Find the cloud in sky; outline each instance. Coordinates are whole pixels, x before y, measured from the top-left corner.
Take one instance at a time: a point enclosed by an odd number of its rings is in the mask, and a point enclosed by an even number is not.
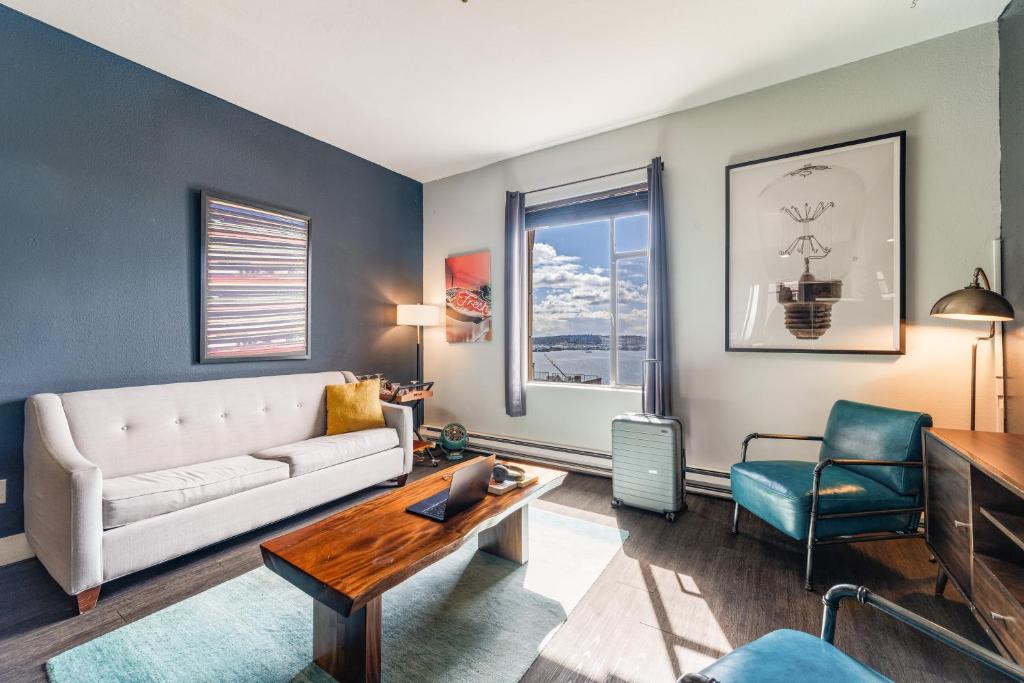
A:
[[[611,314],[610,292],[611,282],[606,265],[583,265],[581,257],[558,253],[554,245],[536,241],[533,250],[534,336],[564,334],[608,334]],[[646,322],[646,268],[632,267],[636,264],[620,262],[618,286],[619,312],[619,329],[621,334],[644,334]]]

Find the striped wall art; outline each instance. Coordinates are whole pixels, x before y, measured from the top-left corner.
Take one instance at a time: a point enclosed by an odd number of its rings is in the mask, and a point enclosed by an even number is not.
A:
[[[201,363],[281,359],[308,359],[310,355],[309,337],[310,325],[309,312],[310,218],[301,214],[210,194],[202,193],[203,214]]]

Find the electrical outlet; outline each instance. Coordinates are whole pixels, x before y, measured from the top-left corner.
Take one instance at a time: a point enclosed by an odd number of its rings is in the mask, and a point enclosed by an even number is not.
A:
[[[6,479],[0,481],[0,504],[6,504]]]

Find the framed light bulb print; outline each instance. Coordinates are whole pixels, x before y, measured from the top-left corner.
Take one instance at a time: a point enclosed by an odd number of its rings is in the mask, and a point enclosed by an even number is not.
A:
[[[904,354],[905,297],[904,292],[904,209],[905,131],[726,166],[726,351],[748,351],[881,354]]]

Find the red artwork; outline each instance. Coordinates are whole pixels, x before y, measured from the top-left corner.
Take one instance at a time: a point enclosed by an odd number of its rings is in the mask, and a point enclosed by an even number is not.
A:
[[[448,342],[467,342],[490,341],[492,336],[491,323],[492,292],[490,281],[490,255],[488,250],[445,258],[446,300],[446,337]]]

